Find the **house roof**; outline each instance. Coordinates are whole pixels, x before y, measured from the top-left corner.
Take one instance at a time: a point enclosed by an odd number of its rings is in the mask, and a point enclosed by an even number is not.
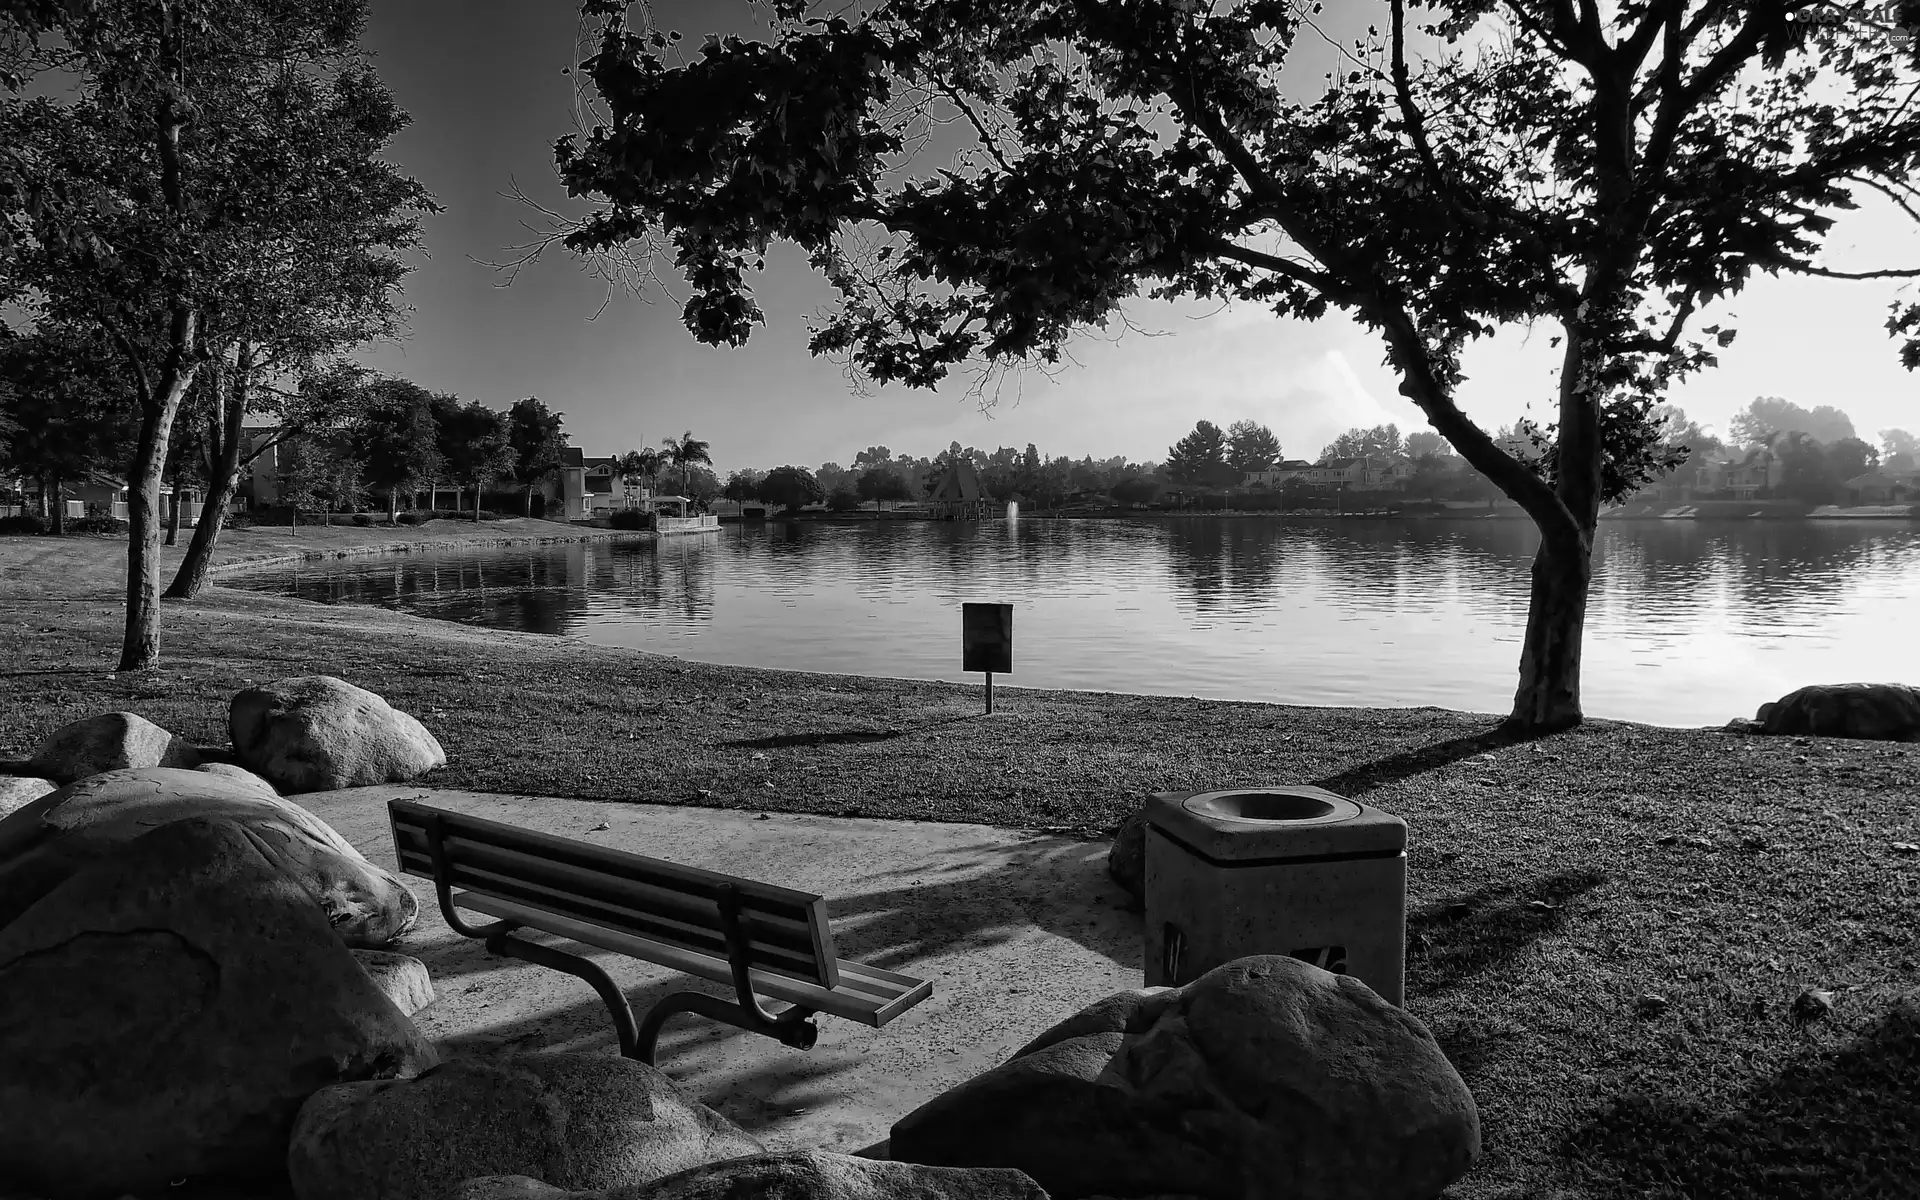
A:
[[[1329,459],[1315,465],[1322,468],[1343,468],[1357,464],[1364,463],[1366,459],[1359,457],[1344,457],[1340,458]]]
[[[613,481],[611,475],[595,475],[589,474],[585,479],[585,491],[590,494],[611,494],[613,490]]]
[[[584,465],[584,451],[581,447],[562,447],[561,454],[561,466],[571,468],[576,468]]]
[[[1284,460],[1277,465],[1278,469],[1309,469],[1314,465],[1306,460],[1294,459]]]
[[[949,467],[929,493],[928,500],[948,502],[956,501],[971,502],[980,500],[983,496],[978,477],[971,463],[961,459]]]
[[[611,473],[617,469],[619,460],[614,457],[586,457],[583,461],[586,468],[590,471]]]

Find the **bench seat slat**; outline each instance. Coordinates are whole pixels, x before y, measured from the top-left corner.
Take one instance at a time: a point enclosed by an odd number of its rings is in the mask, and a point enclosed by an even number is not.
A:
[[[634,878],[657,879],[670,888],[716,898],[728,887],[734,888],[742,900],[750,905],[757,900],[803,908],[820,899],[816,894],[736,877],[473,816],[399,800],[388,802],[396,828],[410,828],[424,837],[425,821],[430,814],[443,818],[449,833],[478,841],[493,838],[505,846],[530,846],[559,861],[574,862]]]
[[[931,983],[867,965],[839,959],[840,985],[833,989],[753,968],[749,975],[756,993],[878,1028],[931,994]],[[519,904],[468,891],[454,892],[456,906],[517,923],[601,949],[617,952],[721,983],[732,983],[731,967],[726,959],[610,930],[524,904]]]
[[[683,915],[703,923],[716,911],[716,900],[632,878],[608,867],[574,865],[517,849],[468,839],[456,826],[448,831],[443,843],[454,863],[497,867],[531,879],[558,881],[598,898],[619,902],[639,901],[650,911]],[[742,896],[741,912],[751,917],[756,927],[779,936],[784,943],[803,950],[811,944],[807,906],[790,904],[771,905],[750,896]],[[424,834],[407,831],[409,835],[399,851],[405,863],[431,873],[431,854]]]
[[[502,898],[513,899],[518,892],[529,890],[555,898],[562,908],[586,908],[641,936],[679,940],[707,952],[719,952],[725,941],[717,928],[718,910],[715,903],[685,896],[673,896],[658,889],[623,886],[620,880],[492,847],[480,851],[451,836],[447,841],[451,885],[489,890],[510,889]],[[748,908],[741,914],[756,954],[764,949],[808,978],[815,978],[809,964],[817,959],[815,938],[808,924]],[[401,870],[425,878],[435,877],[431,860],[422,852],[407,848],[400,855]]]
[[[523,905],[563,917],[625,927],[610,930],[666,945],[673,945],[692,952],[726,959],[724,936],[708,928],[621,908],[606,902],[580,896],[520,878],[505,876],[456,861],[450,868],[449,885],[463,890],[463,895],[487,895],[502,902]],[[749,941],[749,953],[757,969],[768,969],[818,983],[811,954],[773,947],[757,941]]]

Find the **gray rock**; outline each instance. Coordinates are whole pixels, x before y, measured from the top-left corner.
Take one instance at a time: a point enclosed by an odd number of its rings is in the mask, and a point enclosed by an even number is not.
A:
[[[606,1200],[1047,1200],[1047,1194],[1028,1176],[1017,1170],[998,1168],[954,1168],[875,1160],[821,1151],[792,1151],[732,1159],[691,1169],[644,1186],[616,1191]]]
[[[256,774],[242,767],[227,763],[202,763],[196,770],[249,784],[266,793],[278,794],[271,784]]]
[[[293,793],[408,781],[447,762],[440,743],[414,717],[395,709],[375,693],[330,676],[305,676],[281,680],[235,694],[230,705],[229,730],[235,755],[242,764],[283,792]]]
[[[553,1186],[524,1175],[494,1175],[474,1178],[464,1181],[445,1193],[446,1200],[570,1200],[577,1196],[603,1196],[607,1193],[577,1193]]]
[[[1812,685],[1798,689],[1778,701],[1760,706],[1756,719],[1762,734],[1818,736],[1859,739],[1920,742],[1920,688],[1899,684],[1848,683],[1831,685]]]
[[[312,1092],[331,1083],[404,1075],[433,1065],[434,1050],[368,979],[303,890],[270,863],[248,830],[229,821],[176,821],[101,856],[0,931],[0,1140],[0,1177],[65,1198],[166,1190],[173,1180],[256,1180],[279,1176],[295,1115]]]
[[[117,712],[85,718],[65,725],[48,737],[33,754],[29,767],[36,773],[62,785],[115,769],[146,767],[194,768],[200,760],[194,748],[165,729],[134,713]]]
[[[32,801],[0,820],[0,928],[84,864],[154,829],[185,818],[231,819],[247,829],[260,849],[284,874],[302,885],[349,945],[376,947],[394,940],[418,919],[418,899],[402,881],[369,861],[327,824],[297,804],[279,797],[265,784],[191,770],[148,768],[109,772],[93,776]]]
[[[1124,993],[1069,1018],[1002,1065],[936,1098],[893,1125],[888,1145],[893,1160],[956,1166],[1006,1166],[1024,1170],[1058,1200],[1098,1196],[1188,1195],[1216,1200],[1429,1200],[1468,1169],[1480,1150],[1479,1123],[1472,1097],[1423,1024],[1359,982],[1284,956],[1255,956],[1224,964],[1181,988]]]
[[[355,948],[351,952],[375,984],[404,1015],[411,1016],[433,1002],[436,997],[429,973],[424,963],[412,956],[381,950]]]
[[[0,819],[33,801],[58,789],[58,785],[51,780],[30,776],[0,776]]]
[[[791,1151],[741,1157],[706,1164],[648,1183],[595,1191],[568,1191],[525,1176],[493,1176],[467,1180],[447,1194],[449,1200],[1048,1200],[1045,1192],[1024,1172],[1000,1168],[953,1168],[878,1161],[823,1151]]]
[[[1110,878],[1131,896],[1136,905],[1144,905],[1144,881],[1147,816],[1146,806],[1142,805],[1129,814],[1118,830],[1109,852],[1107,863],[1107,872]]]
[[[765,1152],[763,1146],[722,1116],[687,1096],[665,1074],[637,1061],[602,1053],[538,1053],[505,1058],[455,1059],[410,1081],[349,1084],[320,1090],[301,1109],[286,1159],[298,1200],[439,1200],[453,1185],[483,1175],[522,1175],[575,1191],[642,1184],[706,1162]]]

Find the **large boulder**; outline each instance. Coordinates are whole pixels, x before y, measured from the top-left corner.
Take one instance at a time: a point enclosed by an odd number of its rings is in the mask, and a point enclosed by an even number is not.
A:
[[[60,727],[41,744],[30,760],[30,770],[63,785],[100,773],[123,768],[160,767],[194,768],[200,762],[196,749],[160,726],[134,713],[117,712],[84,718]]]
[[[1898,684],[1852,683],[1801,687],[1778,701],[1760,706],[1757,716],[1758,732],[1771,735],[1794,735],[1920,742],[1920,688]]]
[[[301,1111],[287,1152],[288,1168],[298,1200],[438,1200],[457,1183],[480,1175],[522,1175],[573,1190],[605,1189],[648,1182],[700,1164],[762,1152],[765,1148],[730,1121],[686,1095],[662,1072],[637,1061],[601,1053],[543,1053],[491,1059],[454,1059],[411,1080],[339,1085],[316,1092]]]
[[[950,1168],[871,1160],[823,1151],[799,1150],[735,1158],[697,1167],[648,1183],[599,1191],[569,1191],[526,1176],[489,1176],[466,1180],[446,1194],[446,1200],[1047,1200],[1047,1194],[1023,1172],[1000,1168]]]
[[[187,818],[228,819],[245,827],[278,869],[303,887],[350,946],[378,947],[398,937],[418,919],[418,900],[404,882],[370,862],[332,828],[299,805],[276,795],[268,784],[190,770],[147,768],[100,773],[37,799],[0,820],[0,927],[81,867],[156,828]]]
[[[195,769],[201,772],[235,780],[248,784],[263,792],[278,794],[271,784],[256,774],[242,767],[230,763],[213,762],[202,764]]]
[[[262,776],[282,792],[294,793],[407,781],[446,763],[445,751],[432,734],[413,717],[395,709],[375,693],[330,676],[302,676],[237,692],[230,703],[229,730],[234,752],[241,765]]]
[[[1142,805],[1129,814],[1118,829],[1108,854],[1107,870],[1108,876],[1130,896],[1136,905],[1144,905],[1147,808]]]
[[[414,957],[383,950],[355,948],[351,952],[364,971],[380,990],[404,1015],[411,1016],[433,1002],[436,997],[429,973],[424,963]]]
[[[437,1061],[432,1047],[374,985],[302,889],[269,861],[256,834],[232,821],[185,820],[171,823],[102,855],[0,931],[0,1177],[56,1198],[163,1192],[176,1179],[258,1181],[284,1178],[285,1151],[296,1113],[313,1092],[332,1083],[408,1075]]]
[[[19,809],[30,802],[58,790],[59,785],[50,780],[39,777],[0,775],[0,819]]]
[[[1465,1172],[1480,1152],[1479,1124],[1472,1097],[1423,1024],[1358,982],[1285,956],[1255,956],[1226,963],[1181,988],[1145,990],[1112,996],[1041,1035],[1004,1064],[941,1095],[894,1124],[888,1145],[893,1160],[940,1165],[1013,1167],[1025,1171],[1058,1200],[1095,1196],[1189,1195],[1214,1200],[1429,1200]]]

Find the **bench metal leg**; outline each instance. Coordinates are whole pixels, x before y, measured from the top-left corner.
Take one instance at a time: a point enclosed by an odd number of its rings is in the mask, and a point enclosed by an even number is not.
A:
[[[492,953],[521,959],[574,975],[588,982],[599,995],[613,1020],[621,1054],[629,1058],[638,1058],[639,1033],[630,1004],[613,979],[600,967],[589,959],[511,936],[511,929],[497,931],[486,939],[486,947]],[[641,1060],[651,1063],[650,1057]]]
[[[725,936],[736,995],[734,1002],[690,991],[669,994],[656,1003],[640,1025],[638,1058],[653,1065],[657,1038],[667,1019],[680,1012],[694,1013],[772,1038],[799,1050],[809,1050],[816,1044],[818,1029],[811,1019],[814,1010],[794,1006],[776,1015],[767,1011],[753,991],[750,974],[750,947],[741,924],[737,890],[728,885],[719,898],[719,913]]]

